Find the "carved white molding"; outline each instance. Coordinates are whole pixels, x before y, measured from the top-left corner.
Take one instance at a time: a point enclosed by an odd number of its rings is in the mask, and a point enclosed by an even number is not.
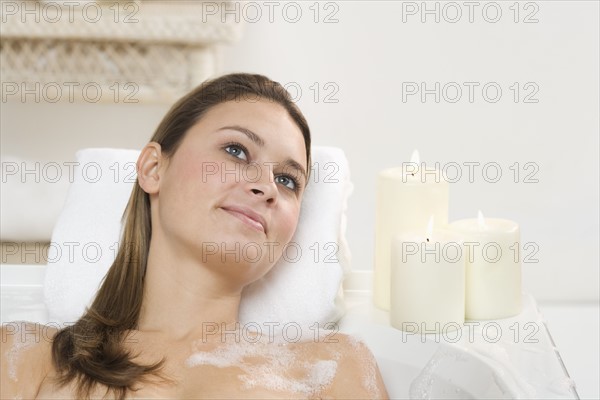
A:
[[[101,101],[109,101],[115,96],[130,97],[138,101],[171,102],[207,78],[218,73],[217,67],[221,65],[219,46],[239,40],[243,27],[230,16],[226,18],[220,7],[236,8],[234,2],[170,1],[113,1],[21,1],[3,5],[1,18],[0,71],[3,84],[2,90],[14,90],[15,86],[26,85],[30,90],[35,84],[53,90],[47,85],[56,85],[67,91],[75,86],[96,85],[113,96],[102,96]],[[74,96],[81,96],[82,89],[73,90]]]

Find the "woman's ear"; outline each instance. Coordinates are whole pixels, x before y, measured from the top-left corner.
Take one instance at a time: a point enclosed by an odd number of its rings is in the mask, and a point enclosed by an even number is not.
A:
[[[140,187],[148,194],[153,194],[158,193],[159,189],[160,173],[159,175],[160,169],[164,161],[162,157],[161,146],[155,142],[150,142],[142,149],[136,165],[137,169],[137,176]]]

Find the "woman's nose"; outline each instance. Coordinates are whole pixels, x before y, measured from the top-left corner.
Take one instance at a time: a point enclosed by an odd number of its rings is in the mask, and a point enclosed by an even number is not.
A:
[[[250,192],[254,195],[261,196],[263,200],[274,201],[277,196],[277,188],[273,174],[270,168],[262,168],[260,175],[253,179],[249,179],[246,186]]]

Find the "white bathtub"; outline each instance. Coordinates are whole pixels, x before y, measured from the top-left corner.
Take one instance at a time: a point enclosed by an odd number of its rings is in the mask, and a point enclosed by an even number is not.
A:
[[[432,334],[422,335],[411,335],[389,327],[389,314],[377,309],[372,305],[370,294],[371,273],[364,271],[352,273],[344,283],[348,313],[340,323],[340,330],[362,337],[369,346],[376,358],[390,396],[394,399],[410,398],[484,399],[488,398],[579,399],[574,384],[570,378],[531,296],[524,294],[524,311],[517,317],[494,321],[471,322],[465,329],[446,336]],[[19,320],[48,323],[48,316],[43,299],[44,266],[30,265],[0,265],[1,301],[0,319],[2,323]]]

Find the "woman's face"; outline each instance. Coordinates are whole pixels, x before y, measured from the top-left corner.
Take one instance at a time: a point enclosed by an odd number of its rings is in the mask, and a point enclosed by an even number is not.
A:
[[[264,275],[281,256],[285,246],[291,239],[296,229],[307,172],[305,143],[300,129],[282,106],[268,100],[253,101],[229,101],[213,107],[187,132],[175,154],[160,167],[160,186],[153,209],[153,237],[156,229],[174,253],[199,260],[203,264],[234,277],[244,284],[254,281]]]

